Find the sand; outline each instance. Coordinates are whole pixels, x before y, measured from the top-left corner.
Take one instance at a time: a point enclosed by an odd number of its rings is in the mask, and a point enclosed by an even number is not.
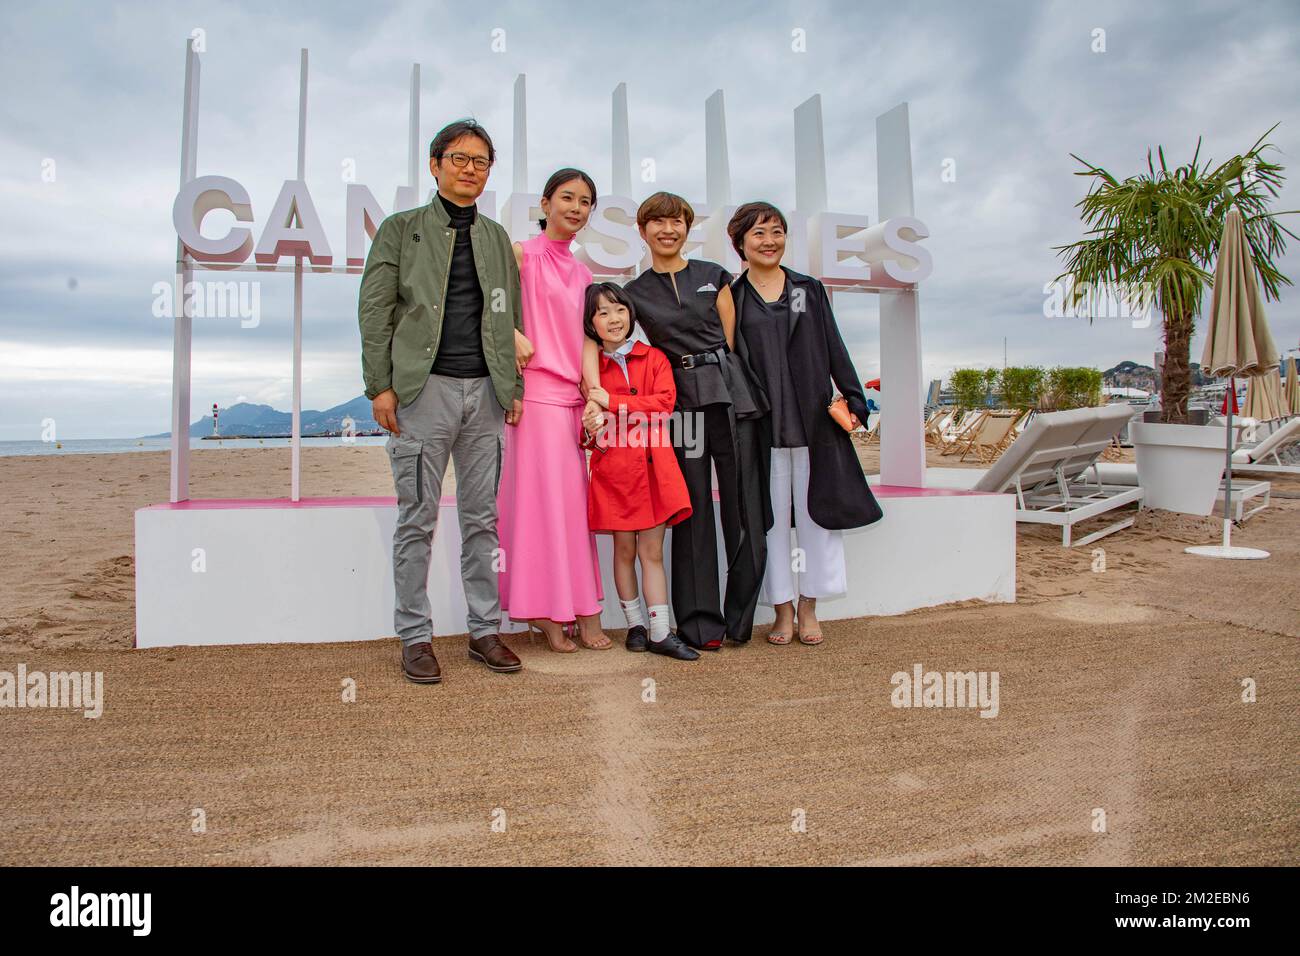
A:
[[[1296,744],[1300,723],[1300,480],[1275,479],[1273,505],[1234,534],[1235,542],[1273,551],[1268,562],[1212,562],[1183,554],[1186,543],[1215,543],[1219,521],[1152,511],[1133,528],[1103,540],[1104,572],[1092,547],[1064,551],[1052,528],[1019,529],[1016,605],[961,604],[893,617],[824,623],[823,647],[771,647],[760,640],[688,665],[619,650],[560,656],[512,637],[526,670],[496,676],[467,660],[459,637],[434,642],[447,678],[439,687],[415,686],[400,677],[395,639],[341,645],[133,650],[133,510],[167,498],[165,453],[0,458],[0,669],[103,671],[107,702],[97,721],[66,710],[0,710],[0,864],[398,864],[779,863],[886,864],[1295,864],[1300,841]],[[971,709],[893,708],[890,675],[919,663],[932,671],[997,671],[1001,710],[992,720]],[[194,497],[287,495],[287,449],[195,452],[192,485]],[[391,481],[382,447],[303,450],[304,495],[390,495]],[[1242,680],[1253,680],[1258,700],[1242,702]],[[849,569],[855,579],[870,587],[869,569]]]

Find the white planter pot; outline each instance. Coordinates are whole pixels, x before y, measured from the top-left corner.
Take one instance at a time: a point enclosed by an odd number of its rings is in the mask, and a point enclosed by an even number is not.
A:
[[[1129,435],[1135,450],[1139,483],[1144,490],[1143,506],[1197,515],[1207,516],[1212,513],[1225,467],[1226,427],[1135,422],[1129,425]]]

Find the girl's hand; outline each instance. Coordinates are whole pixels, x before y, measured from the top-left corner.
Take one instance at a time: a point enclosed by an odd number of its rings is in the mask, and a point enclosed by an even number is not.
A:
[[[603,423],[604,419],[604,415],[599,405],[593,401],[588,401],[584,409],[582,422],[584,427],[590,432],[594,433],[599,430]]]
[[[522,375],[524,369],[535,354],[535,350],[529,339],[517,328],[514,333],[515,337],[515,347],[517,372]]]
[[[851,413],[850,412],[851,430],[856,430],[861,427],[861,422],[855,414]]]
[[[587,396],[589,403],[594,402],[599,405],[601,409],[609,409],[609,393],[602,387],[598,386],[594,386],[589,389]]]

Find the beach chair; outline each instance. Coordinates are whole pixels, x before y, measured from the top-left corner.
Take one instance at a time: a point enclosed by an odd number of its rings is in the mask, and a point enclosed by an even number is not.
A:
[[[1005,447],[1020,436],[1028,426],[1035,413],[1034,408],[1021,411],[1012,429],[1004,441],[1003,446],[1000,450],[1005,450]]]
[[[879,444],[880,438],[880,423],[881,415],[877,413],[870,425],[866,427],[864,436],[861,440],[862,444],[867,446]]]
[[[940,409],[925,423],[924,439],[926,443],[938,447],[942,434],[951,424],[957,413],[956,409]]]
[[[1255,445],[1236,449],[1232,456],[1234,474],[1238,471],[1300,475],[1300,465],[1283,463],[1278,454],[1293,443],[1300,441],[1300,417],[1295,415],[1265,436]]]
[[[941,409],[933,418],[927,421],[924,432],[924,439],[927,444],[937,446],[940,436],[946,428],[950,426],[956,413],[953,409]]]
[[[987,414],[987,410],[967,410],[956,424],[946,429],[937,436],[938,441],[936,446],[944,457],[959,452]]]
[[[927,443],[929,443],[931,432],[942,417],[946,414],[946,410],[940,407],[928,411],[923,426],[923,434]]]
[[[998,411],[990,413],[982,418],[977,429],[964,444],[959,461],[964,462],[969,454],[973,453],[981,463],[990,464],[1009,443],[1012,431],[1020,415],[1014,411]]]
[[[1135,519],[1132,515],[1074,541],[1071,528],[1076,524],[1135,503],[1140,511],[1144,490],[1140,487],[1086,482],[1083,477],[1127,423],[1131,413],[1127,406],[1105,406],[1036,414],[1022,435],[1012,443],[972,488],[973,492],[1014,493],[1017,499],[1016,521],[1061,526],[1063,547],[1083,546],[1132,525]]]
[[[1013,412],[1018,416],[1011,429],[1001,442],[997,450],[998,455],[1023,433],[1035,413],[1033,409],[1027,410],[1007,410]]]
[[[1103,453],[1100,460],[1106,462],[1123,462],[1125,459],[1125,454],[1121,438],[1118,434],[1112,442]]]

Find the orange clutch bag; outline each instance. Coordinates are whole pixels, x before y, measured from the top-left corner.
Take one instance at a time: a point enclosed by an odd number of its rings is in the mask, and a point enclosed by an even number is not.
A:
[[[847,432],[853,431],[852,418],[846,399],[842,395],[836,397],[828,407],[828,412],[831,418]]]

